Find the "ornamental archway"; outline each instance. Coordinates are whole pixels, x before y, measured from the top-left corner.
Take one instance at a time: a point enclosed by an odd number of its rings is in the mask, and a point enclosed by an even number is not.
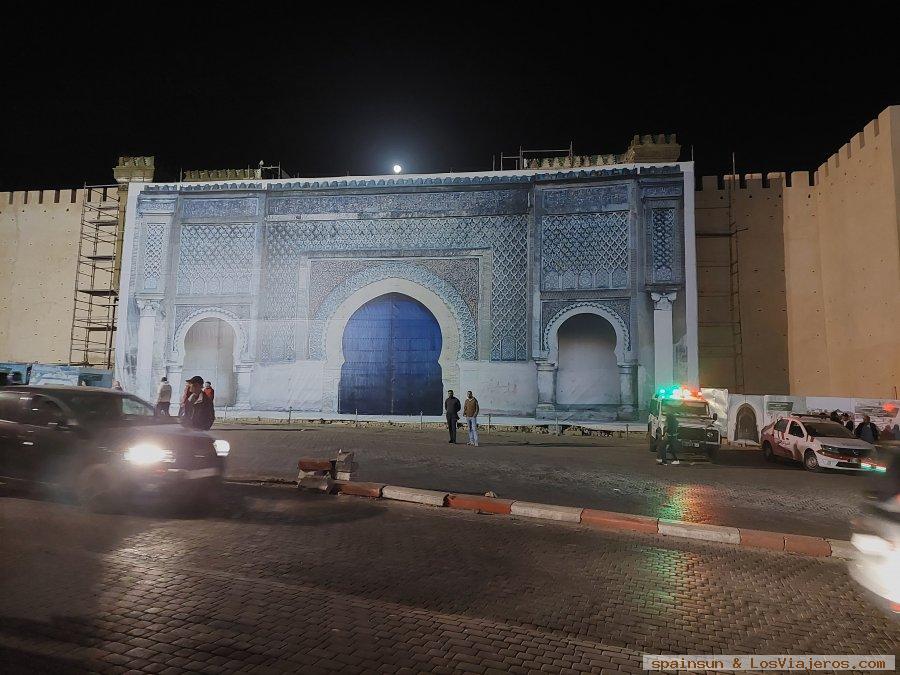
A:
[[[441,331],[436,318],[423,304],[404,294],[388,293],[371,300],[355,311],[346,324],[342,338],[343,363],[341,369],[338,403],[338,412],[343,413],[411,415],[421,413],[438,416],[442,409],[442,387],[441,368],[438,362],[442,345]]]

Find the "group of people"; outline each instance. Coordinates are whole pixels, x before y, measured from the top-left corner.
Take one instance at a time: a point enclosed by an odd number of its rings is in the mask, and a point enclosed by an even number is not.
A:
[[[833,410],[829,416],[831,420],[836,423],[841,424],[856,435],[860,439],[872,444],[880,440],[886,441],[893,440],[900,440],[900,429],[897,424],[886,424],[882,430],[879,430],[876,424],[872,422],[869,415],[864,415],[863,421],[855,425],[853,419],[849,413]]]
[[[445,401],[445,411],[449,433],[449,443],[456,444],[457,440],[457,432],[460,410],[465,418],[468,432],[468,440],[467,445],[478,447],[479,443],[477,418],[480,410],[478,400],[474,396],[472,391],[468,391],[464,405],[455,396],[453,390],[448,390],[448,397]]]
[[[210,381],[205,381],[198,374],[187,380],[179,405],[179,417],[184,425],[192,428],[204,430],[210,429],[215,419],[214,403],[215,399],[215,392]],[[172,397],[172,388],[166,377],[162,377],[157,390],[157,398],[156,405],[157,415],[169,417]]]

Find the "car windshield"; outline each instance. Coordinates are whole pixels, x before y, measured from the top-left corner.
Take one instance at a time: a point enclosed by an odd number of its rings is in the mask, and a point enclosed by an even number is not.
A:
[[[671,413],[677,416],[708,416],[708,404],[704,401],[669,400],[662,403],[662,411],[665,415]]]
[[[61,393],[55,395],[73,410],[78,420],[83,424],[99,423],[104,425],[117,426],[132,424],[151,424],[156,421],[155,410],[151,405],[134,396],[114,394],[108,394],[100,392],[76,392]]]
[[[807,432],[812,437],[835,438],[854,438],[853,434],[842,425],[831,422],[803,422]]]

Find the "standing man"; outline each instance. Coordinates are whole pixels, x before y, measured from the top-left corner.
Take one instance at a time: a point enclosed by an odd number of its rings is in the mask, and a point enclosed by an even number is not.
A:
[[[845,412],[842,416],[842,422],[845,427],[850,431],[854,431],[854,424],[849,414]]]
[[[448,397],[445,401],[445,408],[446,416],[450,437],[449,443],[456,444],[457,428],[461,406],[460,401],[455,397],[453,390],[448,390]]]
[[[675,465],[681,464],[674,451],[675,442],[677,438],[678,428],[678,422],[675,414],[671,412],[667,414],[665,428],[665,436],[660,441],[658,449],[658,454],[657,463],[664,465],[666,464],[667,453],[671,453],[673,459],[671,463]]]
[[[472,391],[468,391],[466,400],[464,406],[463,413],[466,419],[468,432],[468,440],[467,445],[478,447],[479,443],[477,427],[477,417],[480,409],[478,401],[473,395]]]
[[[879,438],[879,432],[877,426],[871,422],[870,416],[865,415],[862,422],[856,428],[855,435],[862,440],[868,443],[873,444],[877,442]]]
[[[157,395],[156,410],[157,416],[169,416],[169,410],[171,402],[172,388],[168,382],[167,377],[162,377],[158,388]]]
[[[215,419],[215,413],[213,403],[203,392],[204,380],[199,376],[195,376],[187,380],[189,394],[186,401],[183,422],[189,428],[204,430],[210,429]]]
[[[214,403],[215,393],[210,381],[206,381],[204,387],[203,391],[206,396]]]

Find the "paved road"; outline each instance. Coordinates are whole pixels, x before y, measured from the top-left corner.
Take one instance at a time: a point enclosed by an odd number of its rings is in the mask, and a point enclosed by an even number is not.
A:
[[[861,600],[840,562],[648,536],[605,533],[588,528],[379,501],[298,493],[295,489],[231,485],[222,514],[199,519],[90,515],[64,505],[22,498],[0,498],[0,661],[7,673],[144,672],[421,672],[640,672],[640,653],[892,654],[900,643],[900,630]]]
[[[499,496],[547,503],[596,508],[692,521],[847,539],[849,520],[857,515],[869,477],[838,473],[810,474],[797,465],[765,463],[758,450],[722,450],[715,464],[658,466],[642,439],[554,436],[526,434],[484,434],[482,447],[450,446],[441,432],[434,430],[370,429],[321,425],[294,431],[269,428],[219,429],[214,431],[231,442],[230,472],[233,477],[296,477],[296,459],[301,456],[329,457],[339,448],[356,451],[361,479],[406,486],[472,493],[496,492]]]

